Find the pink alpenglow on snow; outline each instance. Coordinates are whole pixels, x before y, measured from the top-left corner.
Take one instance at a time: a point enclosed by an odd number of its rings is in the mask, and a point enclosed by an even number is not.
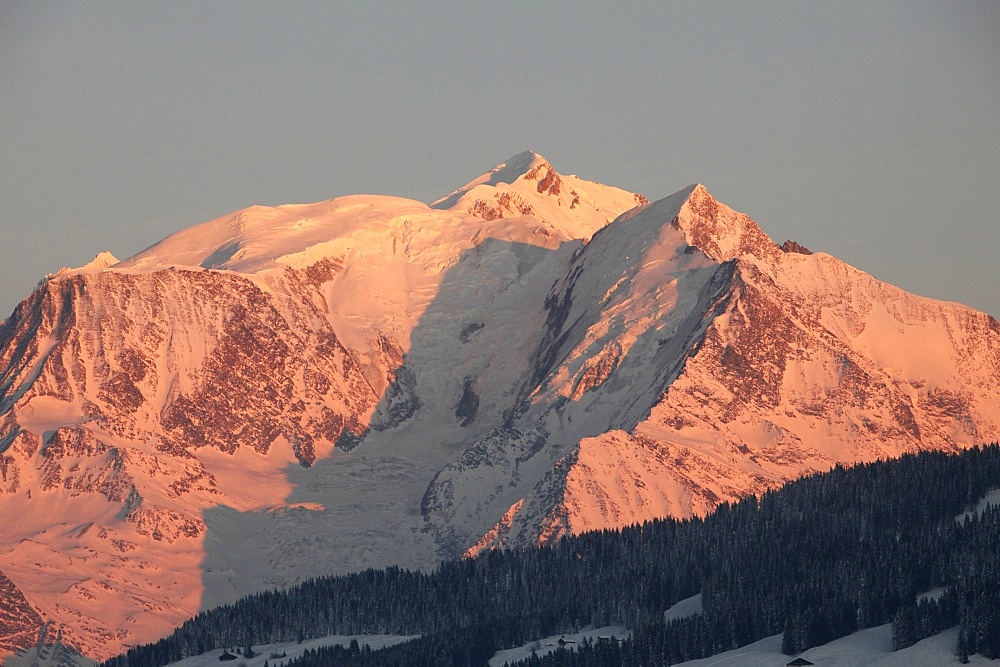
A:
[[[657,201],[557,172],[543,157],[526,151],[432,204],[385,196],[350,196],[313,204],[250,208],[180,231],[121,263],[105,253],[83,268],[51,273],[0,328],[0,513],[17,519],[0,522],[0,608],[13,610],[5,652],[29,645],[44,621],[62,629],[64,642],[97,659],[157,638],[200,610],[260,590],[313,577],[393,564],[417,568],[493,546],[524,546],[567,534],[667,516],[703,515],[716,506],[815,471],[923,449],[955,450],[996,438],[1000,425],[1000,327],[993,318],[962,306],[909,295],[821,252],[773,243],[754,221],[717,201],[699,184]]]

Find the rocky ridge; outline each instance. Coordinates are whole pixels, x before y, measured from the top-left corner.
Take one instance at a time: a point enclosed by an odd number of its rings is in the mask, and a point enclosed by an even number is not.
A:
[[[122,263],[100,262],[50,275],[0,327],[0,512],[18,519],[0,525],[0,552],[10,584],[0,588],[22,612],[9,649],[28,641],[32,623],[59,623],[78,648],[97,658],[157,637],[201,608],[316,575],[393,564],[416,567],[494,546],[521,546],[567,533],[622,525],[658,516],[689,516],[810,472],[920,449],[955,449],[995,438],[1000,426],[1000,325],[984,313],[907,294],[839,261],[790,242],[776,246],[751,219],[719,203],[699,184],[651,204],[639,195],[560,174],[542,156],[526,151],[431,205],[390,197],[358,196],[305,205],[254,207],[181,231]]]

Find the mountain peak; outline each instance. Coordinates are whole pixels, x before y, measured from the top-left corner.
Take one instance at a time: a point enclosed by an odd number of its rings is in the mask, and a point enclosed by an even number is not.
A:
[[[532,178],[527,175],[534,170],[543,167],[552,169],[551,165],[545,157],[530,150],[526,150],[509,158],[491,171],[496,182],[512,183],[518,178]]]
[[[781,251],[749,216],[735,211],[714,198],[701,183],[689,186],[690,192],[673,223],[685,234],[690,245],[698,248],[717,261],[726,261],[740,257],[752,256],[761,260],[775,258]]]
[[[542,156],[530,150],[526,150],[507,159],[455,191],[431,204],[431,208],[440,209],[451,209],[469,191],[481,185],[495,187],[502,183],[510,185],[528,174],[544,168],[553,173],[555,173],[548,161]]]
[[[90,262],[82,268],[91,268],[100,269],[107,268],[120,262],[110,251],[102,251]]]
[[[454,211],[485,220],[531,216],[544,221],[569,238],[586,239],[624,212],[648,201],[643,196],[557,172],[547,159],[535,152],[529,150],[515,155],[446,196],[430,204],[433,209]]]

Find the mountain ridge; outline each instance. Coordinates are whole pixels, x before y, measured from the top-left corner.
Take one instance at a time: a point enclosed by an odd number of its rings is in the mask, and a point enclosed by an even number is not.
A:
[[[102,657],[115,647],[151,639],[196,611],[266,587],[381,565],[428,567],[439,559],[663,516],[688,517],[820,469],[928,448],[954,450],[984,441],[1000,430],[1000,327],[994,319],[961,306],[909,295],[823,253],[784,252],[750,218],[719,203],[698,183],[652,203],[635,194],[559,174],[543,157],[522,152],[430,206],[401,198],[357,195],[312,204],[248,208],[181,231],[120,263],[52,274],[0,328],[0,508],[21,520],[0,528],[4,573],[44,616],[73,630],[83,650]]]

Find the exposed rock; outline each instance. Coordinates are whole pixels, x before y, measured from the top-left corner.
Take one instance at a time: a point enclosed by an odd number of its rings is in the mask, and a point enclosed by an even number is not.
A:
[[[455,417],[461,420],[460,426],[465,427],[469,426],[475,419],[478,412],[480,398],[474,390],[476,384],[477,378],[473,376],[464,378],[463,393],[455,409]]]
[[[484,322],[475,322],[464,325],[459,335],[459,338],[462,343],[468,343],[476,333],[484,327]]]
[[[0,571],[0,655],[13,653],[23,649],[27,649],[35,644],[38,633],[43,624],[43,620],[36,610],[30,605],[22,592]]]
[[[813,253],[808,248],[792,240],[786,240],[780,247],[781,250],[786,253],[795,253],[805,255],[810,255]]]

